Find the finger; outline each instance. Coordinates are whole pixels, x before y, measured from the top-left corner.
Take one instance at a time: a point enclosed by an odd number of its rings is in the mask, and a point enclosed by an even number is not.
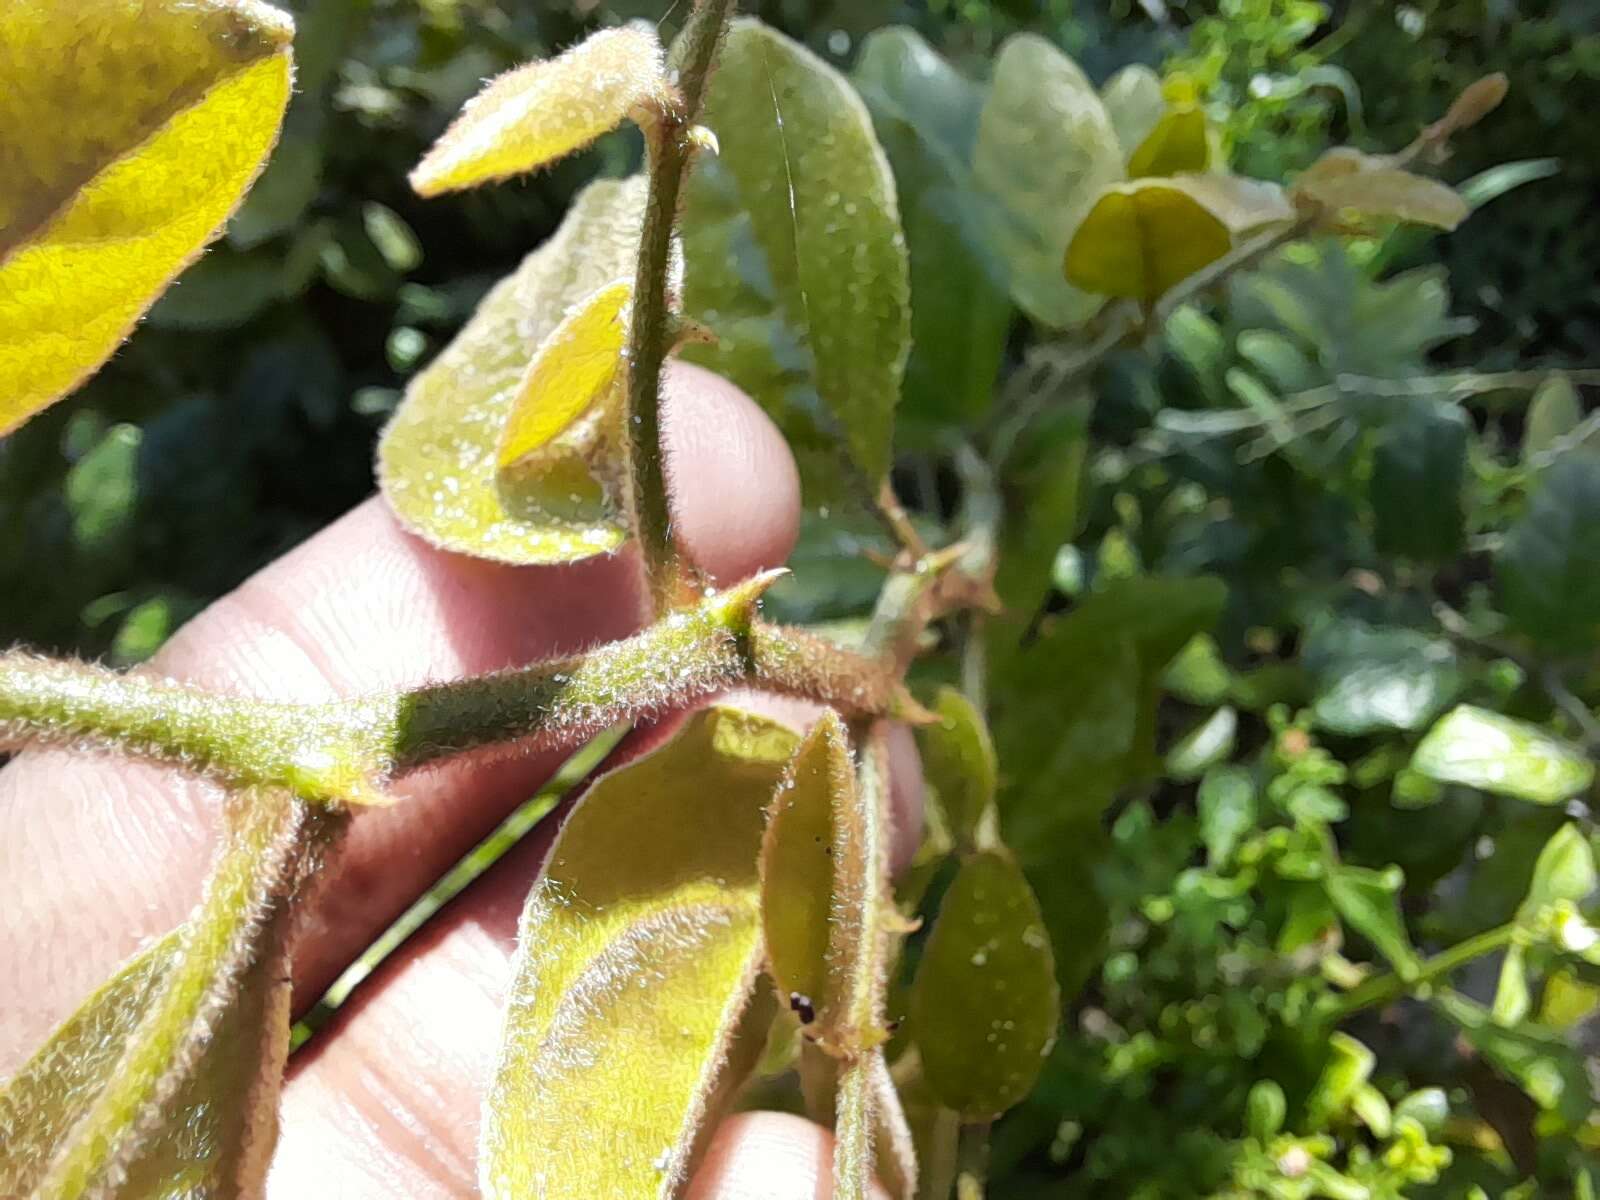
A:
[[[458,1197],[476,1194],[479,1111],[491,1079],[509,989],[518,918],[554,835],[547,824],[525,840],[377,970],[329,1028],[292,1062],[281,1114],[282,1133],[268,1188],[270,1200],[322,1195],[361,1200],[366,1197]],[[826,1132],[795,1118],[738,1119],[718,1132],[689,1194],[701,1198],[829,1195],[831,1139]],[[631,736],[622,756],[643,753],[669,737],[674,720]]]
[[[557,568],[509,568],[437,551],[400,530],[384,505],[376,499],[361,506],[211,607],[176,636],[152,669],[216,690],[252,697],[318,701],[486,671],[626,636],[642,617],[637,564],[627,553]],[[0,932],[0,960],[24,966],[0,979],[0,1076],[7,1071],[119,963],[146,941],[178,924],[192,907],[212,855],[219,793],[212,787],[167,770],[44,752],[25,755],[0,773],[0,878],[13,901]],[[548,777],[562,755],[545,754],[522,759],[445,766],[406,782],[399,806],[359,813],[295,953],[298,998],[314,995],[425,887]],[[690,556],[722,583],[782,562],[794,542],[798,521],[798,485],[791,455],[774,426],[741,392],[703,371],[674,363],[664,400],[664,426],[676,526]]]
[[[704,1158],[684,1200],[815,1200],[833,1195],[833,1137],[826,1129],[800,1117],[780,1113],[756,1112],[735,1115],[718,1126]],[[874,1185],[873,1197],[886,1200],[886,1192]]]

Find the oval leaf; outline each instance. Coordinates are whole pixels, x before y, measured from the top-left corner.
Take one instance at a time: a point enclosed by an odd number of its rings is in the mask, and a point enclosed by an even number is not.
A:
[[[1457,783],[1537,803],[1556,804],[1582,792],[1594,779],[1594,765],[1577,749],[1558,740],[1532,724],[1469,705],[1460,705],[1437,721],[1414,751],[1411,766],[1427,777],[1445,783]]]
[[[7,65],[0,105],[0,436],[77,386],[105,361],[171,280],[217,233],[251,183],[275,141],[290,92],[292,23],[285,14],[252,0],[195,4],[84,0],[65,13],[57,3],[25,0],[0,7],[0,43]]]
[[[996,60],[992,89],[981,116],[974,165],[980,183],[1004,210],[1000,241],[1011,270],[1012,298],[1038,323],[1058,329],[1078,325],[1096,312],[1103,302],[1061,277],[1061,265],[1069,237],[1105,187],[1124,178],[1123,152],[1105,106],[1079,67],[1045,39],[1026,33],[1007,40]]]
[[[693,348],[685,355],[730,376],[771,412],[796,450],[812,501],[843,494],[836,457],[842,448],[859,476],[875,488],[889,467],[894,414],[909,349],[909,271],[893,178],[862,101],[840,74],[799,44],[752,20],[734,23],[706,98],[703,120],[720,139],[720,157],[699,163],[685,192],[685,311],[718,333],[718,345]]]
[[[1327,153],[1297,178],[1292,191],[1298,202],[1321,206],[1336,218],[1344,214],[1391,218],[1453,230],[1466,218],[1470,210],[1466,202],[1455,190],[1440,182],[1387,164],[1388,160],[1341,148]]]
[[[537,169],[582,147],[615,128],[640,106],[666,105],[669,91],[661,47],[652,27],[639,23],[599,32],[552,60],[527,64],[498,77],[468,102],[459,116],[408,177],[415,191],[424,196],[463,189]]]
[[[579,454],[542,462],[540,470],[500,471],[501,439],[524,385],[530,353],[559,327],[570,307],[631,272],[644,211],[643,179],[593,183],[579,195],[558,232],[491,291],[455,340],[412,383],[378,447],[378,474],[385,497],[404,525],[440,548],[516,564],[572,562],[616,549],[625,538],[625,523],[613,497],[591,473],[591,461]]]
[[[828,952],[835,885],[836,812],[854,791],[853,770],[844,727],[832,710],[815,724],[791,762],[776,793],[761,852],[762,914],[770,971],[781,996],[807,1025],[817,1014],[835,1005],[829,980]]]
[[[940,721],[918,731],[926,781],[935,787],[953,836],[962,844],[970,843],[979,822],[994,801],[998,772],[995,750],[984,718],[966,697],[954,688],[941,688],[934,707]]]
[[[1056,1037],[1059,997],[1050,945],[1037,900],[1018,867],[1004,854],[986,851],[966,860],[943,903],[919,967],[912,992],[910,1020],[928,1083],[941,1103],[971,1120],[990,1120],[1020,1101],[1031,1088]]]
[[[756,715],[716,707],[694,715],[667,745],[598,779],[568,817],[522,916],[504,1038],[484,1116],[479,1175],[487,1197],[663,1197],[674,1195],[689,1169],[722,1084],[737,1024],[750,996],[763,953],[757,872],[764,812],[798,739],[785,728]]]
[[[501,442],[498,463],[504,469],[541,450],[565,432],[610,391],[622,365],[632,284],[621,280],[591,295],[545,339],[519,386]]]
[[[1229,226],[1176,180],[1141,180],[1107,189],[1075,231],[1065,257],[1066,278],[1085,291],[1152,302],[1184,279],[1227,253],[1232,243]]]

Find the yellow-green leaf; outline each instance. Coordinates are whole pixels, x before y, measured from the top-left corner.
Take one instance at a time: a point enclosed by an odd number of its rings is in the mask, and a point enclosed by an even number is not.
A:
[[[855,789],[847,737],[838,716],[830,710],[813,728],[794,755],[777,790],[762,847],[762,915],[770,972],[780,993],[807,1024],[820,1013],[833,1013],[835,998],[829,977],[828,953],[835,886],[836,811],[842,803],[848,805]]]
[[[410,182],[419,195],[430,196],[532,171],[585,146],[643,106],[667,104],[669,92],[661,47],[652,27],[639,23],[599,32],[554,59],[531,63],[498,77],[472,99],[410,175]]]
[[[1209,137],[1204,111],[1195,105],[1180,105],[1169,109],[1132,153],[1128,165],[1129,178],[1161,176],[1204,171],[1209,163]]]
[[[1012,298],[1037,322],[1055,328],[1073,327],[1094,314],[1104,302],[1062,277],[1061,265],[1069,237],[1105,187],[1124,178],[1123,152],[1105,106],[1080,68],[1046,39],[1029,33],[1009,38],[996,59],[993,85],[981,114],[974,166],[979,182],[1004,210],[999,242],[1011,269]]]
[[[519,386],[502,439],[498,460],[501,468],[512,466],[564,434],[610,390],[622,365],[632,284],[621,280],[592,294],[545,339]]]
[[[644,211],[645,181],[637,177],[625,181],[599,180],[580,193],[558,231],[490,292],[461,333],[412,383],[379,445],[378,471],[383,493],[401,521],[414,532],[444,549],[514,564],[570,562],[617,549],[626,535],[611,471],[621,460],[604,452],[602,429],[560,455],[551,444],[532,469],[500,469],[502,438],[520,394],[530,359],[567,316],[568,309],[631,273]]]
[[[479,1174],[490,1200],[536,1196],[549,1200],[606,1196],[622,1200],[673,1195],[690,1169],[726,1077],[730,1045],[763,958],[757,864],[767,806],[798,739],[766,718],[725,708],[699,712],[667,745],[601,778],[575,807],[555,843],[522,917],[504,1040],[484,1114]]]
[[[1028,1093],[1056,1037],[1059,997],[1049,939],[1033,890],[1008,854],[984,851],[967,860],[945,897],[916,975],[911,1004],[912,1033],[920,1052],[927,1082],[940,1103],[971,1120],[990,1120],[1018,1102]]]
[[[966,697],[952,687],[941,688],[934,707],[940,722],[923,727],[918,733],[926,779],[936,790],[952,835],[960,843],[969,844],[980,821],[994,801],[998,771],[994,747],[984,718]]]
[[[71,390],[101,365],[180,270],[215,236],[258,172],[276,138],[290,90],[292,24],[286,15],[254,0],[209,0],[204,4],[131,0],[76,0],[67,7],[44,0],[14,0],[0,7],[0,288],[0,436]]]
[[[1140,180],[1106,189],[1077,229],[1066,251],[1065,278],[1085,291],[1151,302],[1192,274],[1224,255],[1233,244],[1228,225],[1177,180]]]
[[[0,1195],[76,1196],[85,1193],[133,1199],[158,1195],[243,1196],[259,1194],[276,1137],[276,1103],[288,1046],[290,995],[282,951],[287,896],[300,877],[309,821],[327,820],[280,792],[243,796],[235,806],[233,841],[221,857],[200,907],[188,923],[133,959],[66,1021],[0,1093]]]

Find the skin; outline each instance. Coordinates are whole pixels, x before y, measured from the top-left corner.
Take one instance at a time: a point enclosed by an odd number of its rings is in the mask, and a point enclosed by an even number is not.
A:
[[[636,631],[644,617],[638,565],[629,553],[560,568],[507,568],[437,551],[400,529],[380,500],[368,501],[264,570],[182,629],[147,669],[216,690],[249,697],[315,701],[472,674],[571,651]],[[268,1197],[463,1197],[475,1195],[477,1116],[494,1055],[518,914],[548,846],[552,822],[546,822],[382,966],[343,1008],[333,1026],[291,1061]],[[0,936],[0,1079],[8,1076],[91,991],[144,943],[180,923],[196,901],[215,846],[220,797],[212,786],[160,768],[48,752],[27,753],[0,772],[0,892],[9,898]],[[450,763],[405,780],[394,808],[361,811],[303,918],[293,948],[297,1008],[304,1009],[404,908],[556,770],[563,753]],[[795,462],[777,429],[743,393],[702,369],[672,364],[662,412],[675,526],[688,554],[715,582],[726,584],[785,561],[797,537],[800,502]],[[830,1134],[797,1116],[750,1112],[723,1122],[689,1191],[692,1200],[808,1200],[829,1195]],[[920,827],[920,771],[908,731],[894,730],[895,858],[908,859]],[[816,714],[805,705],[742,697],[801,727]],[[634,733],[622,753],[638,753],[666,734],[661,728]]]

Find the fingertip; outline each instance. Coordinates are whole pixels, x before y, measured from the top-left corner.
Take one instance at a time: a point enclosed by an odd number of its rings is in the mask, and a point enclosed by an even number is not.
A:
[[[814,1122],[789,1114],[770,1112],[749,1112],[731,1116],[717,1128],[687,1192],[685,1200],[814,1200],[832,1195],[833,1135]],[[875,1200],[888,1200],[885,1192],[875,1184],[871,1192]]]
[[[787,443],[773,421],[738,387],[704,368],[673,360],[664,374],[663,433],[674,516],[680,540],[695,563],[716,582],[729,583],[785,562],[798,538],[801,497],[798,470]]]

